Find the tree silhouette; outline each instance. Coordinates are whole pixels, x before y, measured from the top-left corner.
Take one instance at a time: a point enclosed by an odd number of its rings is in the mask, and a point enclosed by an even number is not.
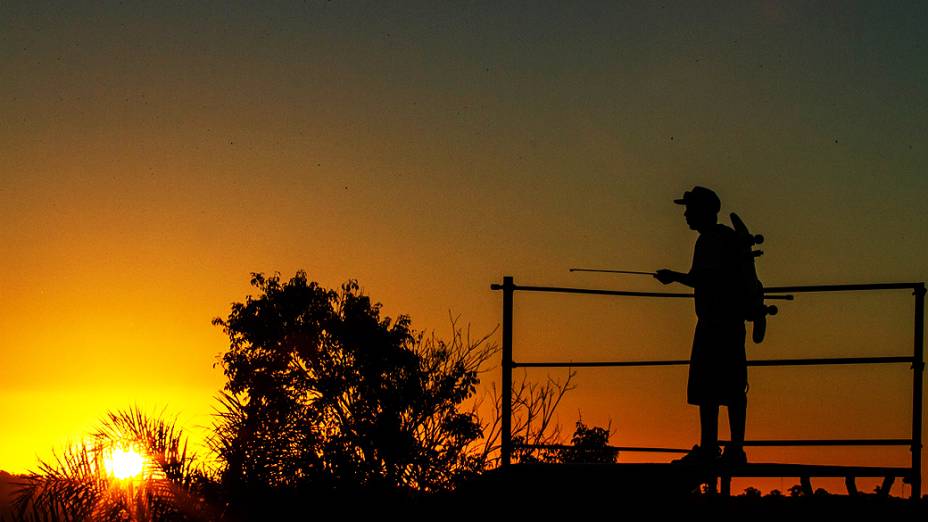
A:
[[[511,401],[511,437],[513,448],[512,460],[522,463],[545,462],[558,462],[559,456],[558,448],[546,447],[561,444],[561,432],[555,414],[562,399],[567,393],[575,388],[573,381],[577,373],[570,368],[564,381],[547,377],[544,383],[529,381],[526,371],[513,383]],[[494,384],[491,390],[494,410],[491,420],[482,426],[485,437],[484,452],[487,459],[495,463],[498,459],[502,433],[502,398]]]
[[[261,293],[247,297],[244,303],[234,303],[227,318],[212,321],[226,332],[231,343],[220,362],[227,379],[210,445],[219,457],[221,482],[229,495],[249,495],[259,491],[312,490],[360,488],[375,491],[433,491],[446,489],[483,468],[486,455],[473,444],[482,436],[480,421],[475,412],[462,406],[475,392],[482,364],[498,350],[487,335],[472,341],[452,320],[453,339],[446,341],[412,331],[409,316],[381,317],[381,306],[362,293],[356,281],[348,281],[336,292],[309,281],[303,270],[286,282],[254,272],[250,283]]]
[[[511,434],[513,449],[512,457],[515,462],[524,464],[539,463],[614,463],[618,456],[618,450],[608,445],[612,427],[588,427],[579,418],[569,445],[563,444],[561,428],[555,415],[564,396],[576,388],[574,381],[577,371],[569,369],[564,380],[552,378],[549,374],[544,382],[530,381],[525,371],[513,383],[511,400],[512,430]],[[501,438],[502,398],[494,386],[491,391],[495,409],[492,421],[484,425],[485,443],[484,453],[488,455],[488,460],[495,462],[498,458]]]

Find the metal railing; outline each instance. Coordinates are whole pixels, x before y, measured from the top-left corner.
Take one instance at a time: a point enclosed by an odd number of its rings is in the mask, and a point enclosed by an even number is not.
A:
[[[924,360],[924,326],[926,286],[924,282],[909,283],[854,284],[836,285],[787,286],[765,288],[765,299],[789,298],[778,294],[869,291],[884,290],[912,290],[915,298],[914,307],[915,315],[913,352],[911,356],[781,359],[748,360],[748,366],[795,366],[820,365],[891,364],[909,363],[913,372],[912,397],[912,420],[911,439],[869,439],[765,440],[745,441],[744,446],[908,446],[911,451],[910,475],[912,498],[918,499],[921,489],[922,419]],[[516,362],[513,358],[513,299],[515,291],[631,297],[668,298],[694,298],[693,293],[667,293],[516,285],[512,276],[504,276],[502,284],[492,284],[490,289],[503,291],[502,344],[502,373],[501,466],[509,466],[512,458],[512,371],[519,367],[632,367],[689,365],[689,360],[660,360],[581,362]],[[621,447],[622,451],[675,452],[680,450],[663,448]]]

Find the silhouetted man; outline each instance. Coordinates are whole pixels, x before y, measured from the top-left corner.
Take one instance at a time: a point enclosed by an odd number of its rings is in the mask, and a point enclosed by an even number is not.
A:
[[[707,188],[696,186],[674,202],[685,206],[685,219],[690,228],[699,232],[694,251],[692,266],[687,274],[666,269],[657,270],[655,277],[663,284],[678,282],[694,288],[697,320],[690,362],[687,391],[687,403],[699,406],[701,433],[701,441],[692,451],[676,462],[709,463],[719,459],[718,435],[718,417],[720,404],[728,407],[731,442],[721,457],[722,462],[735,464],[747,462],[743,447],[745,429],[747,377],[744,315],[739,306],[740,265],[743,261],[734,230],[718,222],[718,213],[721,206],[718,196]]]

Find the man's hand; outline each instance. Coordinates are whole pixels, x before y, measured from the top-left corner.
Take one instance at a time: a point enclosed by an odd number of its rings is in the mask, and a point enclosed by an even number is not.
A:
[[[674,282],[678,280],[678,273],[674,271],[667,269],[661,269],[656,271],[654,277],[663,284],[669,284]]]

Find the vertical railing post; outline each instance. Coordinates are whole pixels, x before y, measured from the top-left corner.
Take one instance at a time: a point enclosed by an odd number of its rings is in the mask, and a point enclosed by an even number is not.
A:
[[[921,487],[922,425],[924,358],[924,337],[925,301],[926,289],[925,284],[921,283],[915,287],[915,314],[913,366],[913,411],[911,456],[912,460],[911,495],[912,499],[917,500],[921,495]]]
[[[512,377],[513,355],[512,344],[513,310],[513,298],[514,288],[513,277],[505,276],[503,280],[503,315],[502,338],[502,366],[501,429],[501,466],[506,467],[511,463],[512,449],[512,417]]]

